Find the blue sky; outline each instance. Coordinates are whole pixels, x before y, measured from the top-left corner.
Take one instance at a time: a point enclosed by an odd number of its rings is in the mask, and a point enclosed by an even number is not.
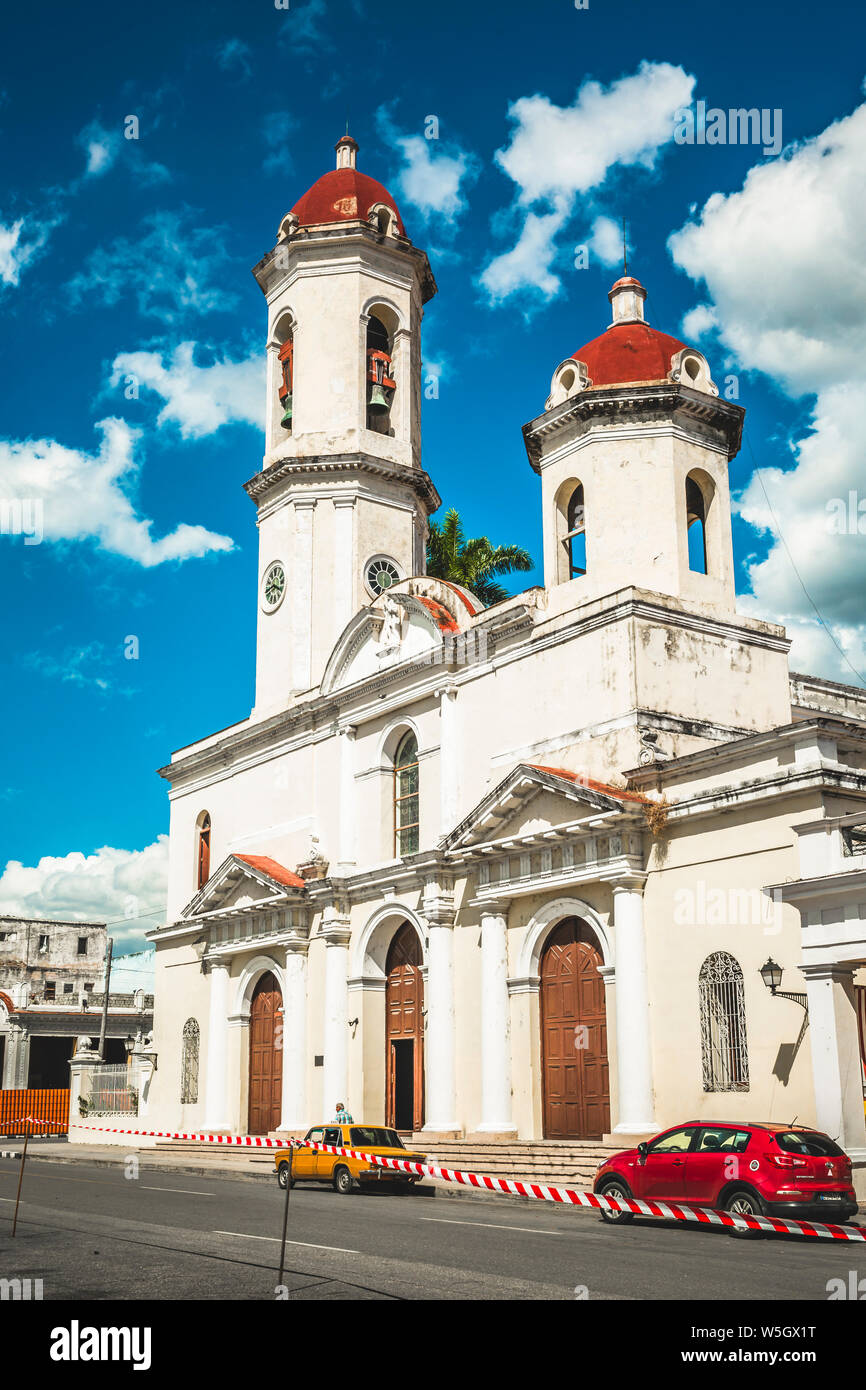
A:
[[[392,189],[412,239],[428,249],[440,290],[423,323],[426,369],[440,389],[424,406],[425,465],[470,532],[521,543],[540,560],[539,483],[524,454],[519,426],[542,410],[554,367],[610,321],[606,291],[618,272],[616,222],[628,217],[631,268],[647,285],[649,321],[703,347],[718,382],[736,376],[750,443],[731,467],[741,608],[787,624],[795,642],[792,665],[855,683],[866,664],[862,601],[866,578],[862,400],[866,364],[863,155],[866,138],[862,10],[829,0],[802,25],[789,4],[735,0],[716,12],[609,0],[392,6],[322,0],[171,5],[155,0],[147,6],[55,6],[6,14],[0,75],[0,500],[42,507],[42,543],[0,533],[3,602],[2,695],[8,737],[0,780],[0,911],[107,917],[130,945],[160,916],[168,801],[156,770],[175,748],[246,715],[252,703],[256,588],[255,510],[240,487],[261,465],[263,300],[249,270],[274,243],[278,221],[332,160],[345,121],[360,144],[359,166]],[[711,107],[780,110],[784,149],[767,157],[756,144],[685,145],[674,141],[675,113],[702,99]],[[575,268],[575,248],[589,247],[588,268]]]

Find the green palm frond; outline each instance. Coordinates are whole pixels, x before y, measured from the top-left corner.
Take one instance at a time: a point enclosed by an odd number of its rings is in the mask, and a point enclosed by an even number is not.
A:
[[[453,508],[448,510],[442,522],[431,522],[427,551],[427,573],[433,577],[449,580],[470,589],[487,606],[500,602],[509,596],[508,591],[493,580],[493,576],[502,576],[515,572],[525,572],[533,568],[532,557],[521,547],[512,543],[496,546],[485,536],[466,539],[464,528],[458,511]]]

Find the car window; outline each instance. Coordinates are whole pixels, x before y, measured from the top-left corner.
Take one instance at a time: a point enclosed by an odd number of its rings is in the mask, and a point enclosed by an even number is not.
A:
[[[323,1142],[324,1129],[320,1127],[309,1130],[305,1138],[305,1142],[315,1142],[319,1143]]]
[[[342,1146],[342,1134],[339,1128],[334,1127],[325,1129],[324,1134],[324,1142],[331,1145]]]
[[[828,1136],[820,1132],[808,1131],[789,1131],[776,1133],[773,1137],[777,1145],[785,1152],[818,1157],[837,1157],[843,1155],[843,1150]]]
[[[715,1127],[702,1130],[696,1152],[707,1152],[740,1153],[745,1152],[752,1134],[748,1131]]]
[[[396,1131],[379,1127],[353,1127],[350,1132],[352,1145],[361,1148],[380,1147],[403,1148],[402,1142]]]
[[[648,1153],[665,1153],[684,1152],[688,1150],[695,1131],[694,1126],[667,1133],[649,1144]]]

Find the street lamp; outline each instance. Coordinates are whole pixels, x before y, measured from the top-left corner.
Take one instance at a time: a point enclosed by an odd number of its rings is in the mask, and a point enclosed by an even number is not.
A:
[[[123,1041],[125,1052],[128,1058],[130,1057],[135,1047],[135,1038],[129,1033]]]
[[[782,968],[770,957],[765,964],[761,967],[760,972],[764,985],[768,988],[773,996],[792,1000],[798,1003],[808,1014],[808,997],[806,993],[796,992],[786,992],[779,989],[783,974]]]

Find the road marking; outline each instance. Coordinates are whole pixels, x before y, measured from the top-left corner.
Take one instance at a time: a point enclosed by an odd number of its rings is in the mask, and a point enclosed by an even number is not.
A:
[[[172,1192],[176,1192],[188,1195],[202,1195],[213,1196],[218,1195],[209,1192],[205,1192],[201,1190],[177,1189],[170,1187],[154,1186],[142,1185],[141,1190]]]
[[[341,1253],[351,1253],[356,1254],[361,1253],[356,1250],[317,1244],[313,1243],[287,1240],[286,1244]],[[240,1238],[270,1241],[281,1243],[280,1238],[254,1235],[247,1233],[241,1233],[218,1230],[213,1233],[232,1236]]]
[[[529,1228],[507,1225],[502,1225],[498,1223],[488,1223],[442,1218],[421,1217],[420,1220],[442,1224],[457,1224],[503,1230],[554,1235],[558,1236],[565,1233],[558,1231],[547,1230],[543,1228]]]

